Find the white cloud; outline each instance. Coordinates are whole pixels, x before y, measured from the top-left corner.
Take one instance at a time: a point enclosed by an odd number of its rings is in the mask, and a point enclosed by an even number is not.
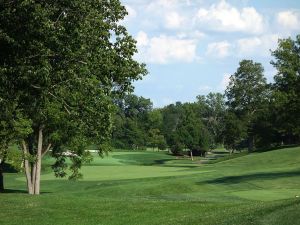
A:
[[[212,56],[218,58],[223,58],[230,55],[230,52],[229,52],[231,45],[228,41],[224,41],[220,42],[215,42],[208,44],[207,51],[206,50],[206,55]]]
[[[197,31],[185,32],[181,32],[177,33],[177,35],[176,36],[181,39],[188,38],[196,40],[204,39],[202,38],[206,37],[206,34],[202,32],[195,30]]]
[[[300,29],[300,15],[298,13],[291,11],[282,11],[277,14],[277,20],[278,24],[287,29],[295,30],[296,29]]]
[[[264,35],[254,37],[246,38],[245,38],[237,40],[237,54],[241,56],[258,55],[267,57],[270,56],[270,50],[275,50],[277,45],[278,40],[280,36],[276,34],[268,34]]]
[[[196,30],[197,31],[195,31],[190,35],[198,39],[201,39],[206,36],[205,33],[201,32]]]
[[[150,63],[165,64],[175,62],[191,62],[197,59],[196,50],[196,41],[189,39],[181,39],[177,37],[162,35],[156,37],[148,38],[147,34],[143,32],[139,32],[137,37],[139,45],[139,53],[138,57],[143,61]]]
[[[177,0],[153,0],[155,1],[151,1],[146,7],[146,10],[154,12],[157,12],[163,9],[169,9],[173,8],[177,6],[178,2]]]
[[[185,20],[185,18],[177,13],[178,12],[172,11],[174,12],[170,12],[165,15],[165,26],[170,29],[176,29],[181,28]]]
[[[128,13],[128,14],[123,21],[123,22],[127,22],[137,17],[137,13],[135,9],[132,7],[128,5],[125,5],[126,10]]]
[[[175,30],[186,28],[185,24],[186,24],[188,20],[188,16],[186,15],[185,14],[185,10],[182,9],[182,1],[176,0],[152,0],[145,8],[145,13],[151,18],[151,22],[157,24],[157,27],[163,27],[168,29]]]
[[[147,34],[143,31],[142,31],[138,32],[138,33],[135,39],[136,39],[137,43],[137,45],[138,47],[143,46],[147,46],[149,42],[149,40]]]
[[[245,7],[240,10],[228,4],[225,0],[221,0],[218,4],[211,5],[208,9],[200,8],[196,16],[196,23],[205,26],[206,29],[216,30],[218,31],[229,32],[240,31],[248,33],[259,33],[263,32],[264,28],[263,20],[263,16],[258,13],[255,8],[251,7]]]

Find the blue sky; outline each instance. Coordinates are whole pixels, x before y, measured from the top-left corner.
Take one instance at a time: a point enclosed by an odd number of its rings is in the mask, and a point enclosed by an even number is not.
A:
[[[228,82],[229,76],[235,72],[241,59],[250,59],[262,63],[265,69],[265,75],[270,82],[276,71],[269,63],[272,59],[269,49],[276,49],[278,38],[295,37],[300,31],[300,0],[221,0],[217,1],[207,0],[122,0],[129,14],[122,23],[126,26],[130,34],[136,39],[139,52],[135,57],[138,61],[146,63],[149,74],[142,80],[135,82],[135,94],[151,99],[156,107],[161,107],[177,101],[186,102],[193,102],[197,95],[205,95],[211,92],[223,92]]]

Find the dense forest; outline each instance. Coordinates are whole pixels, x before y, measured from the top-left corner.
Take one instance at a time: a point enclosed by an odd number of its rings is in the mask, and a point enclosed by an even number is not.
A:
[[[152,148],[161,149],[169,149],[174,155],[189,151],[194,154],[203,155],[211,149],[222,146],[231,151],[246,149],[252,151],[256,149],[295,144],[300,142],[300,46],[300,36],[297,36],[296,40],[288,39],[279,40],[277,49],[271,53],[273,57],[271,63],[275,68],[277,72],[272,83],[267,83],[262,64],[251,60],[242,60],[235,73],[230,76],[230,81],[224,93],[210,93],[206,96],[200,95],[196,97],[195,102],[189,103],[176,102],[161,108],[154,108],[150,99],[133,95],[127,95],[124,99],[115,101],[116,111],[114,118],[114,128],[112,138],[112,144],[115,148],[138,149]]]

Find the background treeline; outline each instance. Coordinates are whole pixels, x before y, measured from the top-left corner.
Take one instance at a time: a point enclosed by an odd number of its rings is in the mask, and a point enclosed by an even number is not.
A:
[[[112,138],[112,144],[115,148],[138,149],[153,148],[164,149],[168,148],[175,154],[181,154],[183,150],[189,150],[194,154],[203,155],[209,150],[221,145],[232,151],[246,148],[250,151],[260,148],[272,147],[282,145],[298,144],[300,140],[300,36],[296,36],[296,40],[288,39],[279,40],[277,49],[271,53],[274,59],[271,63],[275,68],[277,72],[272,83],[267,83],[262,64],[249,60],[242,60],[235,73],[230,76],[230,81],[224,94],[218,93],[210,93],[206,96],[198,95],[194,103],[181,103],[171,104],[161,108],[153,109],[153,103],[148,99],[128,94],[124,99],[115,101],[117,110],[114,120],[114,128]]]

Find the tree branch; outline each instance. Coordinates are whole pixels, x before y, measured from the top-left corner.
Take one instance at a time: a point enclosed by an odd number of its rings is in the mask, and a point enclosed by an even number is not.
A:
[[[52,145],[50,142],[45,150],[44,148],[44,151],[42,153],[42,157],[49,151]]]
[[[71,108],[72,107],[68,105],[63,99],[56,96],[49,91],[47,92],[53,97],[62,102],[63,104],[64,109],[65,109],[70,116],[71,113],[67,107]]]
[[[42,87],[38,86],[31,84],[30,86],[36,89],[42,89],[40,88]]]

